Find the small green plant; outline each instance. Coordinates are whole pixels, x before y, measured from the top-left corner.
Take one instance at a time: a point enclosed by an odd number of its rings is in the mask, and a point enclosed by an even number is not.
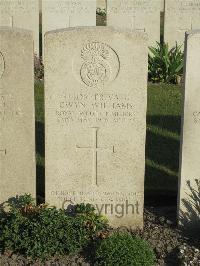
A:
[[[75,211],[72,216],[64,210],[58,210],[54,207],[51,208],[44,204],[36,206],[30,195],[25,195],[8,201],[7,204],[6,209],[1,208],[0,215],[0,245],[2,250],[8,250],[23,254],[34,259],[38,258],[42,260],[57,255],[63,255],[76,253],[88,245],[98,232],[98,230],[102,230],[107,227],[107,223],[99,216],[95,214],[92,207],[81,205],[85,209],[89,208],[91,212],[87,213],[82,211],[77,213]]]
[[[108,266],[118,265],[119,266],[151,266],[155,264],[155,256],[153,252],[148,243],[127,233],[123,233],[116,232],[104,239],[97,242],[95,249],[95,264],[103,266],[103,265]]]
[[[90,204],[86,204],[82,203],[80,204],[75,205],[74,211],[76,216],[82,216],[85,221],[86,219],[88,229],[90,229],[91,233],[95,235],[98,230],[98,232],[106,228],[104,226],[108,224],[108,220],[103,216],[96,213],[95,210],[94,206]]]
[[[97,8],[96,10],[96,14],[101,15],[99,16],[104,16],[105,18],[106,14],[106,9],[102,8],[104,9],[100,8]]]
[[[148,73],[149,81],[156,82],[172,83],[175,84],[180,83],[181,77],[183,74],[184,55],[181,49],[181,45],[177,45],[171,49],[170,50],[168,44],[162,43],[164,44],[157,43],[157,47],[151,47],[149,48],[150,52],[149,54]]]

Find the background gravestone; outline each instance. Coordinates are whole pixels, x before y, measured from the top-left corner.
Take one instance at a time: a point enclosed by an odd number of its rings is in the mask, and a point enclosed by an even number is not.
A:
[[[34,103],[34,84],[33,61],[33,36],[31,32],[23,30],[0,27],[0,126],[0,203],[18,194],[31,193],[34,198],[35,196],[36,183],[35,166],[35,136]]]
[[[104,9],[106,9],[106,0],[97,0],[97,8]]]
[[[82,26],[96,26],[96,0],[53,0],[55,1],[49,0],[42,0],[42,14],[43,32],[43,36],[48,31],[54,30],[71,27]]]
[[[84,202],[93,204],[101,213],[106,215],[113,226],[143,226],[144,169],[145,161],[145,147],[147,84],[147,41],[144,33],[115,30],[108,27],[97,28],[93,27],[86,27],[52,32],[46,34],[45,43],[45,64],[46,142],[46,198],[47,202],[58,207],[66,207],[70,204]]]
[[[4,26],[11,27],[20,28],[33,31],[34,33],[34,49],[36,54],[39,55],[39,0],[1,0],[0,3],[0,26]]]
[[[178,214],[179,220],[179,224],[189,228],[191,230],[197,228],[198,224],[198,230],[200,230],[200,177],[200,143],[199,139],[200,133],[200,79],[199,71],[200,67],[200,31],[191,31],[186,34],[186,58],[185,63],[186,67],[185,71],[184,112],[184,116],[182,124],[182,149],[180,155],[180,171],[179,194]]]
[[[165,4],[165,0],[160,0],[160,11],[163,12],[164,12]]]
[[[184,42],[185,32],[190,30],[199,29],[200,27],[200,0],[165,0],[165,10],[164,31],[164,41],[169,44],[170,48],[171,47],[175,46],[176,42],[179,44],[183,44]]]
[[[117,27],[126,28],[143,32],[146,32],[148,35],[149,43],[148,41],[149,46],[155,46],[156,41],[160,42],[160,20],[161,0],[139,0],[141,1],[135,0],[107,0],[107,26],[113,26]]]

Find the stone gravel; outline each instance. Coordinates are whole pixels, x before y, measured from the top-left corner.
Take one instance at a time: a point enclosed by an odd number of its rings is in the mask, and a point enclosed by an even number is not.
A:
[[[147,240],[153,248],[156,254],[157,260],[157,265],[173,265],[196,266],[200,266],[200,233],[196,235],[196,238],[192,237],[187,237],[178,229],[177,229],[175,217],[176,217],[176,212],[175,208],[171,207],[163,207],[161,208],[154,208],[146,209],[144,217],[145,221],[144,230],[136,233],[142,237],[142,238]]]

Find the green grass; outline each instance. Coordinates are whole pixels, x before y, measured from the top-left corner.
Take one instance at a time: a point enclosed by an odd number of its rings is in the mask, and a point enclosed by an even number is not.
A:
[[[36,159],[37,165],[36,169],[37,181],[37,195],[39,195],[38,199],[40,203],[44,201],[45,180],[45,164],[44,159],[45,155],[44,138],[44,87],[43,82],[41,82],[37,81],[36,83],[35,81],[35,104],[36,124],[35,122],[36,130]]]
[[[146,158],[145,190],[145,195],[176,195],[177,191],[178,170],[179,162],[179,155],[181,116],[181,90],[180,86],[160,84],[149,84],[148,89],[148,101],[147,124]],[[44,178],[45,174],[44,167],[44,103],[43,82],[36,82],[35,85],[36,119],[36,135],[37,165],[37,189],[40,196],[44,197],[44,185],[45,183]]]
[[[168,194],[176,195],[177,188],[179,161],[180,132],[181,124],[181,90],[180,86],[161,84],[157,85],[149,84],[148,89],[148,101],[147,124],[146,156],[146,163],[145,186],[146,193],[154,195],[159,194],[170,195]]]

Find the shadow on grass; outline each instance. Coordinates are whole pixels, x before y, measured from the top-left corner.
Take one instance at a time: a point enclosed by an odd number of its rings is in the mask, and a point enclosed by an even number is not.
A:
[[[180,210],[179,215],[179,220],[181,227],[186,235],[193,235],[195,236],[197,232],[200,232],[200,179],[195,179],[195,187],[192,187],[191,182],[187,180],[187,191],[188,191],[187,195],[188,197],[181,200],[182,209]]]
[[[36,152],[42,157],[44,157],[45,151],[45,140],[44,123],[42,122],[36,121],[35,125],[36,131]]]
[[[43,49],[43,45],[42,32],[40,32],[39,35],[39,47],[40,55],[39,53],[40,57],[42,57]]]
[[[147,206],[151,204],[155,206],[162,205],[166,206],[172,205],[176,205],[177,192],[178,186],[179,153],[180,145],[180,141],[175,138],[170,136],[170,133],[177,133],[179,136],[181,127],[181,118],[178,116],[147,116],[147,122],[150,126],[154,126],[158,128],[157,132],[149,130],[147,131],[146,140],[146,156],[147,160],[145,174],[145,203]],[[159,129],[163,130],[163,129],[167,130],[169,134],[167,132],[163,132],[161,136]]]
[[[154,116],[148,115],[147,118],[147,124],[155,126],[161,128],[159,129],[164,129],[177,134],[180,135],[181,127],[181,116]]]
[[[37,164],[36,171],[36,186],[37,202],[38,204],[45,203],[45,168],[41,166],[38,166]]]
[[[43,203],[45,199],[45,169],[44,165],[39,165],[37,162],[36,173],[36,189],[37,199],[37,203]],[[45,154],[45,138],[44,127],[44,123],[36,121],[36,151],[40,156],[44,158]]]
[[[145,205],[148,206],[169,206],[176,205],[177,200],[177,196],[178,180],[176,175],[169,174],[164,171],[155,168],[146,164],[145,173]]]
[[[147,158],[153,161],[157,164],[163,166],[167,168],[171,171],[178,172],[179,164],[179,157],[180,141],[177,140],[173,138],[171,138],[167,136],[162,136],[154,133],[150,131],[147,131],[146,142],[146,158]]]

